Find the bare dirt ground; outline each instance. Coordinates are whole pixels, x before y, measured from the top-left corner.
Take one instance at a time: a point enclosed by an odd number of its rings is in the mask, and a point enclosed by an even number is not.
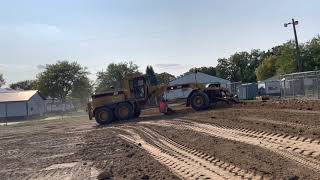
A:
[[[218,106],[208,111],[196,112],[189,108],[177,107],[177,114],[170,116],[162,116],[154,109],[147,110],[143,113],[141,118],[125,122],[117,122],[107,126],[99,126],[83,117],[69,118],[63,120],[41,121],[33,121],[0,128],[0,179],[161,179],[303,179],[320,179],[320,101],[304,101],[292,100],[286,101],[252,102],[243,104]]]

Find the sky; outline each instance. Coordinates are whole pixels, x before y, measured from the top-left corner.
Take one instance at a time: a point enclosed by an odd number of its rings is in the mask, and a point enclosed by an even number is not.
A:
[[[283,24],[294,18],[300,22],[297,28],[299,42],[306,42],[320,33],[320,0],[270,0],[266,1],[258,0],[144,0],[50,0],[0,0],[0,71],[8,84],[22,80],[35,79],[37,74],[42,71],[46,64],[51,64],[61,60],[76,61],[87,68],[91,73],[90,78],[94,80],[97,72],[105,69],[109,63],[132,61],[138,65],[140,70],[144,72],[147,65],[152,65],[157,73],[166,72],[176,75],[180,75],[192,67],[207,66],[216,66],[218,58],[228,57],[235,52],[257,49],[265,50],[294,38],[292,28],[284,28]]]

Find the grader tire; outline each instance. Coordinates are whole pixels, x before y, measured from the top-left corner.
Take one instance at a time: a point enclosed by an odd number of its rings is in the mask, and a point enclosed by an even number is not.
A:
[[[210,101],[208,95],[202,92],[198,91],[196,92],[194,92],[190,98],[190,102],[193,109],[197,111],[204,110],[208,109],[210,104]]]
[[[115,115],[118,120],[126,120],[130,119],[134,117],[134,111],[132,105],[128,103],[120,103],[116,106],[115,111]]]
[[[95,119],[97,123],[101,125],[110,124],[113,120],[114,119],[112,110],[106,107],[101,107],[103,108],[99,108],[95,110]]]

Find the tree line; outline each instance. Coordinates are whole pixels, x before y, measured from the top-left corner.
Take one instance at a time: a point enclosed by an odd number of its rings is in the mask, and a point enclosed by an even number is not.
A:
[[[160,73],[155,73],[152,66],[147,66],[145,73],[140,72],[138,66],[132,62],[110,63],[105,69],[98,72],[96,81],[92,82],[88,76],[90,74],[86,67],[82,66],[76,62],[62,61],[56,63],[46,65],[45,70],[37,75],[36,79],[17,82],[9,85],[10,88],[26,90],[37,89],[44,95],[48,97],[57,98],[64,101],[69,98],[76,98],[86,101],[91,94],[95,92],[101,92],[122,87],[122,79],[126,77],[145,74],[151,84],[156,84],[167,83],[177,77],[166,72]],[[226,58],[219,58],[217,66],[208,66],[192,68],[182,75],[196,72],[200,72],[226,79],[235,82],[255,82],[260,80],[264,80],[277,75],[297,72],[297,63],[295,57],[295,45],[293,41],[289,41],[281,45],[277,46],[265,51],[254,49],[249,52],[237,52]],[[318,70],[320,66],[320,35],[305,43],[300,44],[301,54],[300,58],[303,62],[305,72],[306,71]],[[4,76],[0,73],[0,87],[5,84]]]
[[[254,49],[249,52],[245,51],[241,52],[237,52],[233,54],[227,58],[219,58],[217,66],[209,66],[196,68],[192,68],[181,76],[194,72],[202,72],[211,75],[215,76],[235,82],[254,82],[268,79],[269,78],[283,74],[293,73],[298,71],[298,65],[296,59],[296,51],[294,41],[289,41],[283,44],[271,48],[271,49],[264,51],[258,49]],[[311,40],[307,42],[303,43],[299,45],[300,51],[300,59],[303,63],[304,71],[310,71],[319,70],[320,66],[320,36],[316,36]]]
[[[81,102],[86,103],[91,95],[94,93],[104,92],[110,90],[122,88],[122,80],[126,77],[130,77],[144,74],[138,70],[138,66],[132,62],[110,63],[105,70],[97,72],[97,78],[95,82],[91,81],[88,76],[90,74],[86,67],[82,66],[76,62],[62,61],[58,61],[57,63],[46,65],[44,71],[38,74],[35,80],[28,80],[16,82],[9,85],[10,89],[21,90],[39,90],[43,96],[63,101],[67,101],[69,99],[77,99]],[[147,78],[152,85],[155,85],[163,83],[167,83],[176,77],[166,72],[158,74],[155,73],[152,66],[147,66],[146,73]],[[2,74],[0,74],[0,87],[5,84],[5,81]]]

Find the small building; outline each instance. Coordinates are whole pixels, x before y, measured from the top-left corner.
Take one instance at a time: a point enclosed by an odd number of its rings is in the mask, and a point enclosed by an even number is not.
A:
[[[245,84],[241,84],[241,85],[237,87],[237,94],[240,100],[250,100],[255,99],[258,94],[258,87],[257,83],[247,83]]]
[[[262,95],[276,96],[280,96],[281,94],[281,81],[279,80],[269,80],[267,81],[259,81],[258,84],[259,91],[259,95],[260,95],[264,96]]]
[[[281,81],[279,80],[279,76],[274,76],[272,77],[267,79],[263,81],[259,81],[258,83],[259,95],[261,96],[265,95],[274,96],[280,96],[281,94]]]
[[[29,90],[27,91],[20,91],[4,92],[0,93],[0,117],[1,119],[8,118],[26,118],[30,117],[43,115],[45,112],[45,98],[36,90]]]

